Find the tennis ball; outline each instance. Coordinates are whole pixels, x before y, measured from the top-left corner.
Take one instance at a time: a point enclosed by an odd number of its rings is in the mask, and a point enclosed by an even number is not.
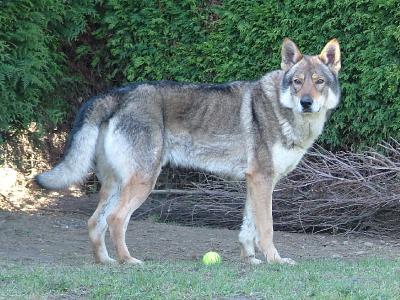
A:
[[[204,255],[202,260],[205,265],[210,265],[217,264],[221,263],[221,256],[216,252],[211,251],[209,252],[208,252]]]

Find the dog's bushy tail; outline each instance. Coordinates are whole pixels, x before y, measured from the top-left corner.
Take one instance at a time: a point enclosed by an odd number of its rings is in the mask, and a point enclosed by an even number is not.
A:
[[[117,105],[117,96],[114,94],[108,94],[90,99],[83,105],[76,116],[72,130],[69,136],[64,155],[63,157],[54,168],[35,177],[36,182],[42,187],[48,189],[63,189],[73,184],[82,182],[91,168],[94,160],[96,145],[101,123],[109,118],[115,110]]]

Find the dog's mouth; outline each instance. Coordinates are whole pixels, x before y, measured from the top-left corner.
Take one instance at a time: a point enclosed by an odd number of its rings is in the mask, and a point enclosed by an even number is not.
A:
[[[308,115],[318,113],[320,112],[320,109],[319,109],[316,111],[315,111],[311,108],[303,108],[302,111],[303,114]]]

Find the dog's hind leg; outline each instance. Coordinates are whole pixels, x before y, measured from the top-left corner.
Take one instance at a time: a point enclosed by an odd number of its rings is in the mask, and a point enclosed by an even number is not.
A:
[[[131,216],[134,211],[141,206],[142,203],[146,200],[152,189],[159,173],[160,168],[157,173],[150,177],[142,172],[135,172],[130,178],[126,184],[122,187],[120,201],[111,214],[108,216],[107,221],[110,227],[110,235],[116,249],[119,261],[122,263],[128,263],[135,264],[142,263],[141,261],[131,256],[127,247],[125,240],[125,234]]]
[[[120,188],[112,175],[108,176],[102,180],[102,186],[99,194],[100,198],[99,203],[94,213],[91,217],[88,222],[89,236],[92,246],[94,254],[95,260],[98,263],[113,263],[116,261],[109,257],[105,242],[105,236],[108,226],[106,218],[110,214],[112,210],[115,206],[119,198]]]
[[[96,146],[96,174],[101,183],[101,188],[99,194],[99,202],[95,211],[89,220],[88,223],[89,236],[94,254],[95,261],[99,263],[112,263],[116,261],[109,257],[105,242],[105,236],[108,226],[106,219],[116,205],[119,199],[120,190],[120,186],[117,181],[112,167],[106,158],[104,144],[105,134],[108,123],[104,123],[100,131],[98,142]]]
[[[107,218],[111,239],[116,249],[118,260],[122,263],[129,263],[136,264],[142,262],[131,256],[127,247],[125,239],[125,234],[131,215],[147,198],[154,186],[161,169],[164,145],[164,131],[162,105],[152,92],[151,88],[145,86],[137,90],[135,95],[145,97],[127,102],[124,113],[115,115],[109,122],[104,143],[106,160],[110,164],[121,187],[120,200]]]

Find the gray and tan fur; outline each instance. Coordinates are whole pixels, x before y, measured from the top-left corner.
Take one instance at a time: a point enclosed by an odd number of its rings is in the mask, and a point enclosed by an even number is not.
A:
[[[242,248],[242,257],[251,263],[261,263],[255,256],[256,247],[260,250],[268,262],[293,263],[291,259],[281,258],[273,243],[272,192],[277,181],[296,167],[307,150],[321,133],[329,111],[338,106],[340,94],[337,76],[340,68],[340,50],[337,40],[330,41],[318,56],[302,55],[295,44],[287,38],[283,43],[281,70],[270,72],[257,81],[239,81],[226,84],[184,84],[173,82],[152,82],[136,84],[106,93],[90,100],[83,106],[77,116],[64,157],[53,169],[36,177],[38,184],[49,189],[61,189],[83,180],[93,165],[102,184],[98,207],[89,221],[89,235],[97,262],[105,263],[115,261],[109,257],[104,241],[105,233],[108,228],[120,262],[133,263],[142,262],[131,256],[125,242],[125,233],[131,214],[145,201],[152,190],[162,167],[169,162],[174,165],[200,169],[246,179],[248,192],[243,222],[239,238]]]

